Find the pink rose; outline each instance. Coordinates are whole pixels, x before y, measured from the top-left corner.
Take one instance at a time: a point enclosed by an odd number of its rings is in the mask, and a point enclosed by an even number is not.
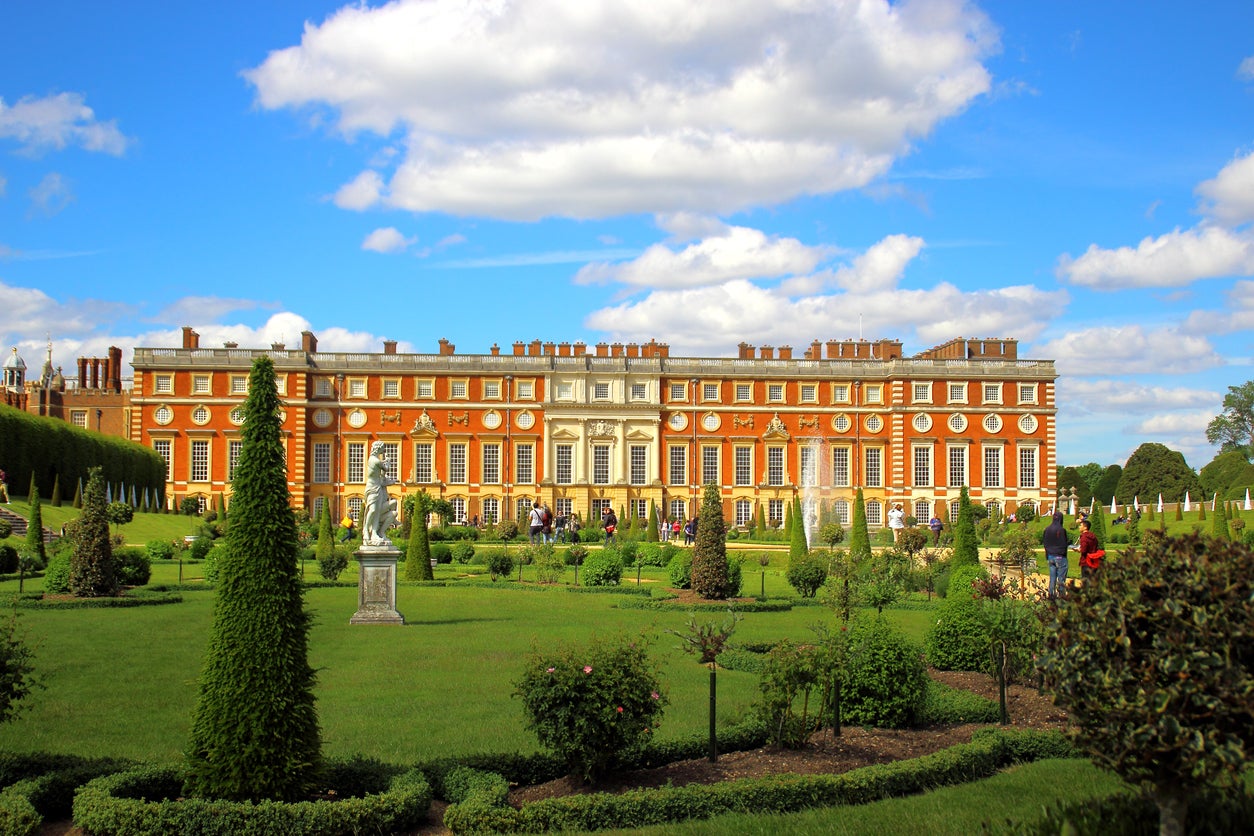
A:
[[[584,666],[583,671],[585,674],[589,674],[592,672],[593,668],[590,666]]]

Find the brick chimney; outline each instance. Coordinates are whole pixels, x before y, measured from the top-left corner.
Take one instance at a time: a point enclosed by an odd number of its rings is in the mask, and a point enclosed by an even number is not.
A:
[[[455,345],[445,338],[441,338],[438,342],[439,346],[439,354],[443,356],[455,355]]]
[[[778,358],[784,360],[792,359],[792,346],[781,346],[778,350]]]
[[[493,356],[499,356],[500,352],[500,348],[499,344],[495,343],[490,347],[490,354]]]
[[[190,326],[182,326],[183,343],[182,347],[185,349],[199,349],[199,334],[193,330]]]
[[[523,356],[525,353],[525,343],[521,341],[515,341],[513,344],[513,352],[514,356]]]
[[[306,330],[301,332],[302,344],[302,351],[308,354],[312,354],[317,353],[317,337],[310,331]]]
[[[386,355],[395,355],[397,352],[397,340],[383,340],[383,353]]]

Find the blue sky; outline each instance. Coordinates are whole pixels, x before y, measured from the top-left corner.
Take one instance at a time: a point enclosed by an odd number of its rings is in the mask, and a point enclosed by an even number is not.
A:
[[[804,347],[814,339],[899,337],[910,353],[958,336],[1018,337],[1022,356],[1058,361],[1060,462],[1121,462],[1144,440],[1166,443],[1199,468],[1214,455],[1203,434],[1228,388],[1254,377],[1254,5],[1247,2],[838,2],[429,0],[348,6],[323,2],[102,3],[14,0],[0,6],[0,340],[38,368],[51,333],[55,362],[70,371],[78,355],[102,356],[108,346],[177,345],[180,326],[196,326],[204,345],[292,343],[309,327],[325,350],[380,350],[383,339],[398,339],[402,351],[434,352],[443,336],[467,354],[520,340],[669,341],[675,354],[730,355],[739,342]]]

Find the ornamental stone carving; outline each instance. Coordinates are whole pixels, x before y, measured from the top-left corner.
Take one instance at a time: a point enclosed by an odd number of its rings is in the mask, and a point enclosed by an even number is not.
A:
[[[780,418],[777,412],[769,422],[762,436],[765,439],[776,439],[787,440],[791,437],[787,428]]]

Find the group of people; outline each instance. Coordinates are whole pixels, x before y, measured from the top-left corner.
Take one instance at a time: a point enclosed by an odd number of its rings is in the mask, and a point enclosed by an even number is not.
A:
[[[537,499],[533,504],[528,516],[529,540],[530,544],[544,544],[558,542],[575,542],[581,525],[578,516],[574,514],[569,515],[559,514],[555,516],[547,504],[541,504]]]
[[[901,533],[905,528],[905,514],[902,504],[896,503],[889,511],[887,515],[889,528],[893,535],[894,543],[898,542]],[[933,545],[939,545],[941,533],[943,529],[943,521],[937,516],[933,515],[927,525],[933,536]]]
[[[690,519],[683,523],[677,518],[668,520],[664,518],[659,522],[659,537],[662,542],[673,540],[677,541],[682,533],[685,540],[685,545],[690,545],[695,541],[696,527],[696,519]]]
[[[1106,555],[1091,528],[1091,524],[1084,512],[1079,515],[1079,537],[1075,544],[1070,543],[1070,536],[1064,526],[1064,514],[1056,509],[1049,524],[1041,535],[1049,570],[1047,595],[1050,600],[1065,599],[1068,593],[1067,578],[1069,567],[1068,551],[1078,551],[1082,581],[1088,585]]]

